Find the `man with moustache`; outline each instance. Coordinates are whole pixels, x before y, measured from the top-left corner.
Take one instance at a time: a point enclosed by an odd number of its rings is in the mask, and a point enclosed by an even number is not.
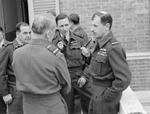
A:
[[[101,11],[102,12],[97,12],[93,14],[92,19],[92,26],[91,30],[94,34],[96,39],[95,40],[95,44],[94,49],[90,50],[84,47],[82,47],[82,53],[87,57],[91,57],[91,60],[89,66],[85,68],[81,78],[78,81],[79,87],[80,87],[90,96],[84,96],[87,97],[90,101],[88,106],[87,104],[88,110],[89,111],[84,111],[84,114],[117,114],[119,110],[119,104],[121,97],[123,91],[127,88],[130,83],[131,79],[131,73],[126,59],[126,55],[124,50],[120,44],[113,35],[112,30],[111,32],[112,22],[113,22],[112,17],[109,13]]]
[[[16,37],[14,41],[13,42],[15,49],[16,49],[23,46],[23,45],[28,44],[31,39],[31,31],[30,27],[27,23],[23,22],[19,22],[16,26]]]
[[[18,24],[17,22],[16,29],[16,37],[14,41],[13,42],[14,50],[15,50],[25,45],[26,44],[28,44],[31,39],[31,31],[30,27],[27,23],[23,22],[19,22]],[[11,106],[10,104],[8,108],[9,110],[9,114],[23,114],[23,106],[22,99],[23,101],[22,94],[22,93],[16,89],[16,85],[13,87],[15,88],[13,92],[14,93],[13,96],[14,96],[13,99],[13,103],[12,101]]]

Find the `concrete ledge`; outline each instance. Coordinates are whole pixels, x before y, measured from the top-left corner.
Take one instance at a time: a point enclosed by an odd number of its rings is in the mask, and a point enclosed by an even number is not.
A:
[[[120,110],[119,114],[147,114],[147,113],[144,109],[140,102],[136,96],[136,95],[129,86],[123,93],[120,103]]]

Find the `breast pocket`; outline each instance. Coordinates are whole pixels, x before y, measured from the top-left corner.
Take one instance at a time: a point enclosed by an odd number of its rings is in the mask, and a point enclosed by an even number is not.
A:
[[[72,58],[75,59],[81,60],[82,58],[81,50],[79,49],[72,49],[71,52]]]
[[[103,68],[106,63],[107,56],[102,56],[104,55],[97,54],[94,58],[93,56],[93,61],[92,59],[93,63],[92,61],[93,67],[92,66],[94,73],[98,75],[102,73],[102,66]]]

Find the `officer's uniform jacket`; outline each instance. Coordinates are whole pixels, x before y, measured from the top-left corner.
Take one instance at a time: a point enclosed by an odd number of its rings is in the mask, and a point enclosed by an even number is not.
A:
[[[61,96],[59,96],[61,90],[65,93],[67,93],[70,91],[71,87],[71,82],[69,72],[67,68],[67,65],[65,60],[63,54],[59,53],[60,51],[51,44],[47,43],[49,42],[43,38],[38,38],[40,39],[35,39],[31,40],[31,42],[22,47],[15,50],[13,60],[13,66],[16,77],[17,85],[17,89],[23,93],[23,98],[27,98],[34,102],[38,102],[40,100],[40,103],[43,103],[47,97],[50,98],[46,100],[52,99],[53,102],[49,102],[45,104],[36,104],[36,106],[40,106],[42,105],[43,106],[35,111],[29,108],[24,107],[24,112],[33,113],[37,112],[41,112],[43,114],[47,114],[52,112],[54,114],[59,114],[57,113],[64,108],[64,104],[62,108],[61,106],[63,105],[58,105],[63,102],[60,102]],[[35,100],[38,96],[41,98],[37,101]],[[22,103],[27,103],[27,104],[31,101],[26,101]],[[50,107],[50,109],[46,110],[45,111],[46,107]],[[60,109],[60,110],[56,110],[56,108]],[[61,112],[64,113],[66,112]]]
[[[54,38],[53,37],[53,42],[57,47],[57,43],[60,41],[62,41],[64,43],[64,47],[62,51],[64,53],[66,61],[67,61],[68,68],[71,69],[77,68],[82,70],[82,68],[85,63],[83,56],[82,56],[80,47],[84,46],[88,42],[88,38],[86,33],[85,33],[81,27],[78,27],[78,28],[73,31],[74,32],[69,32],[69,35],[70,39],[68,42],[65,38],[65,36],[64,36],[61,34],[60,34],[59,30],[57,30]],[[79,42],[75,45],[72,45],[73,40],[74,41],[75,41]]]
[[[88,83],[82,88],[90,92],[92,97],[91,102],[89,108],[89,114],[117,114],[119,102],[121,97],[122,91],[125,90],[130,83],[131,77],[131,73],[129,69],[128,64],[126,60],[126,57],[124,49],[122,48],[120,44],[113,36],[112,32],[111,32],[106,35],[100,39],[98,39],[94,49],[90,63],[90,65],[86,68],[84,72],[84,76],[88,79],[89,79]]]
[[[22,100],[23,102],[22,94],[19,90],[18,92],[16,88],[16,82],[15,85],[11,87],[10,86],[10,91],[12,94],[13,100],[11,104],[10,104],[8,108],[9,112],[9,114],[23,114],[23,105]],[[23,46],[23,44],[19,43],[16,39],[12,42],[13,44],[14,51],[19,48]]]
[[[45,39],[43,38],[39,39],[36,39],[31,41],[31,43],[27,44],[24,46],[15,50],[14,55],[13,62],[13,66],[17,81],[17,89],[23,92],[31,93],[36,94],[52,94],[60,91],[62,87],[64,90],[64,88],[68,91],[69,91],[71,87],[70,82],[70,76],[65,62],[62,62],[62,60],[56,56],[46,48],[48,44],[47,40],[43,40]]]
[[[12,43],[5,40],[2,46],[1,48],[0,46],[0,96],[4,96],[10,93],[10,89],[12,85],[13,87],[15,84],[15,78],[14,73],[12,67],[12,63],[13,49],[13,45]]]
[[[25,45],[23,44],[19,44],[19,42],[15,39],[13,42],[14,48],[15,50]]]

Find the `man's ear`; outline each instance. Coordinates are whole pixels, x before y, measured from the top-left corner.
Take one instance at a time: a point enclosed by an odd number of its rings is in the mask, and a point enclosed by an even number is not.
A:
[[[16,31],[16,38],[18,36],[20,32],[18,31]]]
[[[110,28],[110,24],[108,23],[107,22],[105,26],[108,31]]]
[[[49,29],[46,33],[47,37],[50,38],[50,31]]]
[[[50,35],[50,31],[48,29],[47,32],[46,30],[44,34],[45,38],[49,39]]]

